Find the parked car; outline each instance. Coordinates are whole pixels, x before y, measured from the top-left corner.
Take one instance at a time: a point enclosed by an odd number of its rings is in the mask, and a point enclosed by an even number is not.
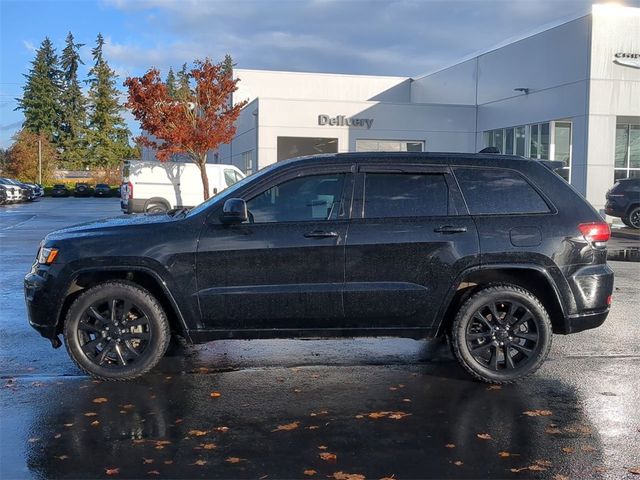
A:
[[[89,184],[85,183],[79,182],[75,184],[74,192],[74,196],[77,197],[86,197],[94,195],[93,194],[93,190],[92,188]]]
[[[26,185],[31,188],[33,191],[36,198],[38,198],[44,196],[44,188],[39,184],[34,183],[30,184]]]
[[[22,190],[17,186],[5,178],[0,178],[0,185],[6,193],[6,198],[5,203],[9,203],[8,204],[20,202],[22,201]]]
[[[200,171],[197,165],[193,163],[171,162],[150,162],[128,161],[124,165],[122,174],[121,197],[121,209],[126,213],[154,213],[165,212],[175,208],[190,207],[197,205],[203,201],[203,189]],[[206,167],[211,193],[216,194],[244,178],[244,174],[233,165],[213,164],[207,164]]]
[[[195,343],[225,338],[400,336],[419,338],[449,335],[456,358],[471,375],[486,382],[507,383],[521,379],[537,370],[549,353],[553,333],[568,334],[600,326],[609,314],[614,276],[606,261],[609,227],[587,201],[542,162],[505,154],[397,153],[349,153],[306,157],[277,163],[241,181],[191,210],[181,209],[162,215],[140,215],[124,220],[120,217],[67,228],[46,235],[24,284],[30,324],[58,348],[62,333],[68,352],[81,369],[95,377],[110,380],[131,379],[151,370],[164,354],[172,331]]]
[[[6,188],[4,185],[0,185],[0,205],[4,205],[8,203],[8,193]]]
[[[69,189],[63,184],[55,184],[51,192],[51,196],[54,197],[67,197],[71,194],[70,193]]]
[[[33,189],[27,185],[15,179],[7,178],[2,178],[3,183],[8,185],[12,185],[18,190],[20,197],[20,201],[25,202],[29,201],[33,201],[36,197],[35,198],[35,193]]]
[[[107,197],[111,196],[111,189],[109,185],[108,184],[104,184],[100,183],[102,184],[97,184],[94,190],[94,196],[97,197]]]
[[[615,217],[619,217],[626,226],[636,229],[640,229],[640,178],[625,178],[617,181],[611,189],[607,192],[605,210],[606,214]]]

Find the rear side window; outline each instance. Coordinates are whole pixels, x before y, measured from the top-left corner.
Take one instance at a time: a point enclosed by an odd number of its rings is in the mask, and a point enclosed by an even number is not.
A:
[[[421,216],[448,216],[448,188],[443,174],[408,174],[386,173],[367,173],[365,177],[364,206],[364,218],[406,217]]]
[[[456,168],[455,173],[470,211],[471,215],[492,214],[522,214],[545,213],[550,211],[547,204],[533,187],[518,173],[510,170],[496,169],[466,168]]]

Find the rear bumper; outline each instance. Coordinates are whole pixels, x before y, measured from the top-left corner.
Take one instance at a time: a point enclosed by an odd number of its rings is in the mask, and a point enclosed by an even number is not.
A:
[[[601,311],[591,312],[583,314],[579,314],[570,316],[565,319],[565,332],[561,333],[570,334],[575,333],[590,329],[596,328],[602,325],[608,316],[610,310],[608,307]]]
[[[146,200],[142,199],[129,199],[126,204],[121,198],[121,210],[125,213],[129,214],[136,213],[144,213]]]

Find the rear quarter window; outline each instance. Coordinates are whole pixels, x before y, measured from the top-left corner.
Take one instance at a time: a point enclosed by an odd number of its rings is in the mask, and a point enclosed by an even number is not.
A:
[[[505,169],[460,168],[454,170],[467,204],[470,214],[474,215],[491,214],[524,214],[547,213],[551,211],[545,201],[523,176],[517,172]]]

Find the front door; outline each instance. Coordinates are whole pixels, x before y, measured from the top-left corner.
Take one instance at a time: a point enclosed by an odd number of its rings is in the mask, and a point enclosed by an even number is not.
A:
[[[346,245],[345,304],[346,326],[369,328],[430,327],[457,273],[478,257],[478,238],[474,221],[467,213],[456,185],[446,166],[395,165],[387,167],[362,165],[359,170],[353,210],[354,219],[350,223]]]
[[[330,173],[292,172],[241,197],[247,202],[249,222],[233,226],[222,225],[214,218],[204,227],[199,244],[197,258],[198,295],[205,329],[270,329],[275,328],[310,329],[325,328],[334,325],[343,319],[344,246],[352,187],[352,176],[347,167]]]

